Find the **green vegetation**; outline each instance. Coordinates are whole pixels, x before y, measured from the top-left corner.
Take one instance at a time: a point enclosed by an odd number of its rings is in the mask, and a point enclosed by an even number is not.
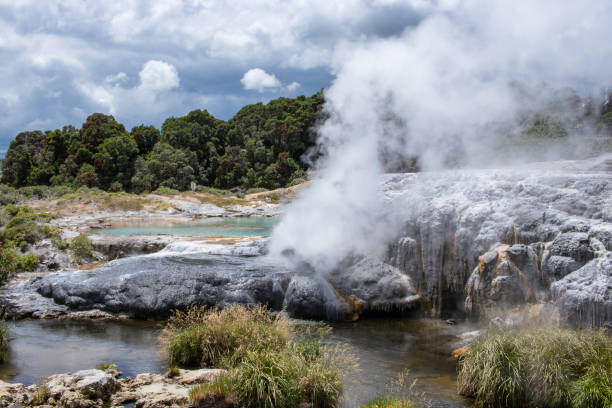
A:
[[[196,388],[189,395],[195,407],[207,398],[224,399],[228,401],[237,401],[239,405],[256,408],[285,407],[296,407],[304,401],[315,407],[333,407],[337,405],[342,389],[342,370],[351,365],[351,359],[341,350],[326,348],[321,342],[321,337],[329,331],[325,329],[299,333],[289,319],[279,314],[274,315],[262,306],[252,308],[235,306],[222,310],[199,308],[192,308],[185,312],[178,312],[171,318],[160,340],[168,352],[170,364],[222,367],[229,369],[228,374],[220,377],[213,383]]]
[[[180,370],[179,368],[175,366],[170,366],[166,374],[166,377],[171,378],[178,376],[180,374]]]
[[[370,402],[366,404],[361,406],[361,408],[419,408],[419,405],[411,401],[406,400],[394,397],[379,397]]]
[[[48,386],[44,384],[41,384],[32,395],[32,399],[31,402],[32,406],[34,406],[45,405],[51,396],[51,394],[50,390]]]
[[[477,406],[488,407],[606,407],[612,406],[612,337],[603,331],[575,331],[548,328],[490,334],[471,345],[460,361],[458,384],[459,392],[464,395],[474,397]]]
[[[96,365],[96,369],[104,371],[114,366],[114,363],[110,362],[112,363],[103,363]]]
[[[81,263],[83,259],[91,256],[93,247],[92,242],[86,234],[79,234],[77,237],[73,238],[70,244],[70,248],[74,257],[77,262]]]
[[[32,253],[27,253],[29,246],[43,239],[48,238],[61,250],[62,246],[61,234],[59,228],[46,224],[53,216],[43,213],[39,213],[27,206],[16,206],[8,203],[0,212],[0,283],[4,282],[11,273],[18,271],[32,271],[39,265],[39,259]]]
[[[279,315],[272,315],[264,307],[248,308],[236,306],[221,310],[200,308],[191,308],[185,312],[178,312],[168,320],[162,339],[168,348],[170,364],[187,367],[210,367],[227,368],[235,366],[250,351],[267,349],[272,350],[280,350],[284,348],[292,336],[292,327],[289,321]]]
[[[8,332],[6,328],[3,323],[0,323],[0,363],[3,363],[7,361],[8,355],[8,347],[9,339]]]
[[[309,97],[280,98],[265,105],[261,103],[244,107],[231,120],[223,121],[215,118],[204,110],[195,110],[182,117],[165,119],[161,131],[151,126],[136,126],[129,132],[111,116],[98,113],[90,115],[80,129],[70,126],[55,130],[22,132],[12,141],[2,164],[2,182],[12,187],[32,186],[34,196],[45,192],[41,185],[56,188],[95,187],[114,192],[123,191],[141,192],[161,191],[165,188],[186,191],[191,183],[225,189],[236,187],[247,189],[253,187],[278,188],[304,177],[306,166],[299,158],[314,144],[311,128],[320,117],[323,103],[322,92]],[[0,192],[0,196],[14,203],[7,186]]]

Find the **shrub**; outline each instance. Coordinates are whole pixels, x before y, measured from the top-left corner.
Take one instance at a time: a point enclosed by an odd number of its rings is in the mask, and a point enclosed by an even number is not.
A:
[[[88,236],[84,234],[79,234],[77,237],[73,238],[70,244],[70,248],[77,262],[82,262],[83,258],[91,256],[93,247],[92,243]]]
[[[32,253],[29,253],[23,256],[18,256],[16,259],[16,267],[18,270],[31,271],[37,267],[40,262],[38,258]]]
[[[14,272],[17,268],[17,260],[18,254],[14,249],[4,247],[0,249],[0,283],[5,282],[9,275],[9,274]]]
[[[458,381],[459,392],[464,395],[473,396],[478,406],[530,407],[542,406],[553,407],[575,406],[604,407],[612,405],[612,338],[603,331],[579,331],[548,329],[532,329],[519,332],[492,333],[472,345],[460,361]]]

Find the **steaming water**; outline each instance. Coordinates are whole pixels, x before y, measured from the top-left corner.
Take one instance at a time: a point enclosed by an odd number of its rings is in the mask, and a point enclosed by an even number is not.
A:
[[[11,339],[9,362],[0,366],[0,378],[11,382],[38,383],[48,375],[91,368],[102,363],[115,362],[125,375],[132,376],[144,372],[163,372],[167,367],[158,353],[156,339],[161,329],[159,324],[148,322],[108,322],[57,320],[34,320],[7,323]],[[414,389],[425,393],[435,407],[454,407],[467,406],[455,394],[455,363],[448,358],[448,352],[460,328],[447,326],[441,321],[426,319],[412,320],[368,320],[355,323],[334,325],[334,330],[329,340],[332,344],[349,343],[359,358],[360,372],[349,376],[343,407],[355,407],[385,392],[385,386],[403,370],[410,369],[410,382],[417,379]]]
[[[273,217],[250,217],[246,218],[212,218],[190,223],[153,223],[149,222],[137,223],[132,222],[128,223],[119,223],[110,228],[98,229],[92,230],[93,233],[98,233],[110,235],[163,234],[179,235],[200,236],[220,235],[225,236],[266,236],[270,234],[274,226],[278,223],[278,219]]]

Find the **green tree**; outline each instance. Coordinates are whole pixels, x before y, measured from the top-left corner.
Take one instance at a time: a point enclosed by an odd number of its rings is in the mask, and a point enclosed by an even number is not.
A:
[[[139,154],[142,155],[149,153],[157,142],[160,140],[160,131],[153,126],[140,125],[132,128],[131,134],[135,141],[138,147]]]

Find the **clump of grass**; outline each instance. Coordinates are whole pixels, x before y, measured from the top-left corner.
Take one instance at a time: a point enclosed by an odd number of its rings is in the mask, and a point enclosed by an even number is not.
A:
[[[114,366],[114,363],[110,362],[112,363],[102,363],[97,365],[96,368],[96,369],[104,371]]]
[[[179,368],[175,366],[170,366],[166,374],[167,379],[168,378],[172,378],[176,377],[180,375],[180,370]]]
[[[291,325],[288,319],[278,315],[273,315],[262,306],[250,308],[242,306],[235,306],[221,310],[193,307],[184,312],[178,312],[170,318],[161,339],[167,348],[171,365],[191,367],[196,366],[223,367],[228,368],[236,365],[248,351],[264,349],[281,350],[292,336]]]
[[[31,404],[33,406],[43,405],[47,403],[47,402],[51,396],[50,390],[45,384],[41,384],[32,395],[32,399]]]
[[[320,337],[330,331],[325,329],[314,331],[304,330],[299,334],[289,319],[279,314],[274,315],[262,306],[252,308],[234,306],[221,310],[194,307],[184,312],[178,312],[172,317],[161,338],[162,343],[167,349],[171,364],[211,366],[229,368],[228,373],[219,377],[211,384],[200,386],[190,392],[191,403],[195,406],[206,406],[203,401],[220,400],[254,408],[296,407],[305,401],[315,408],[328,408],[337,406],[343,386],[342,377],[343,371],[355,362],[342,348],[329,348],[322,345]]]
[[[236,396],[232,390],[232,386],[228,376],[224,375],[216,378],[214,382],[210,383],[200,384],[190,389],[188,395],[191,404],[196,408],[212,407],[217,408],[231,408],[239,405]]]
[[[0,363],[3,363],[7,361],[8,357],[8,349],[9,337],[8,332],[6,328],[2,322],[0,325]]]
[[[458,381],[458,390],[460,394],[474,397],[477,406],[532,407],[608,407],[612,405],[612,337],[602,331],[577,331],[557,329],[530,329],[524,331],[498,332],[490,334],[472,345],[460,361]]]
[[[76,261],[79,263],[81,263],[83,259],[92,256],[93,245],[91,239],[85,234],[79,234],[77,237],[73,238],[70,244],[70,248]]]

